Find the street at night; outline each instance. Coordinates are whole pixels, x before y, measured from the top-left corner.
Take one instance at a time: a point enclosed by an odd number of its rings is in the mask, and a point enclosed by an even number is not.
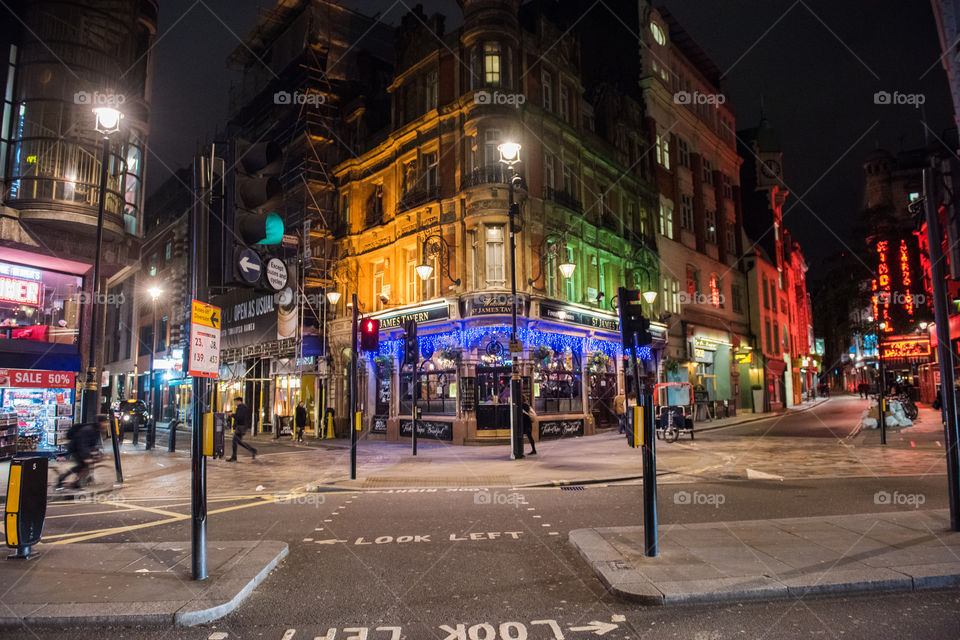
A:
[[[0,493],[7,558],[0,560],[0,636],[13,639],[505,640],[803,638],[960,639],[960,224],[955,195],[960,176],[960,0],[855,3],[584,0],[8,0],[0,3]]]

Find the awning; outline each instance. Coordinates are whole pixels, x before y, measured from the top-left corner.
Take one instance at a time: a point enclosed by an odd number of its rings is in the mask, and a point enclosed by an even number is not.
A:
[[[81,360],[78,347],[74,344],[64,344],[12,339],[0,339],[0,368],[21,369],[30,369],[79,372],[81,368]]]
[[[786,364],[784,361],[775,359],[768,359],[766,363],[766,367],[768,374],[781,375],[785,372],[786,368]]]

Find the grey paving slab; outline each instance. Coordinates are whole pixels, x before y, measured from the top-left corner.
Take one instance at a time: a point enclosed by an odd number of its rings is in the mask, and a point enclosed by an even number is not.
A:
[[[216,620],[236,608],[288,553],[287,544],[276,541],[233,541],[208,543],[208,578],[203,581],[191,581],[189,566],[182,565],[188,543],[80,543],[69,545],[38,545],[39,557],[30,562],[4,564],[4,582],[17,585],[0,596],[0,626],[85,624],[190,625]]]
[[[604,585],[615,595],[651,604],[688,603],[875,591],[907,591],[960,585],[960,533],[946,530],[946,510],[910,514],[877,514],[720,523],[691,524],[660,531],[659,556],[651,559],[643,554],[643,527],[623,527],[571,530],[569,539]]]

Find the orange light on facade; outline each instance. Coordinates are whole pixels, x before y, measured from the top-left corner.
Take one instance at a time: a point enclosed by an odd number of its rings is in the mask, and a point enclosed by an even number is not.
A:
[[[891,340],[882,342],[881,346],[882,358],[906,358],[927,357],[931,355],[931,346],[929,337],[905,336],[894,336]]]

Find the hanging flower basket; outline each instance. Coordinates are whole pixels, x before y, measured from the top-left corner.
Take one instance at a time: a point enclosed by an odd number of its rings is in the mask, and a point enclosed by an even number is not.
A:
[[[437,353],[438,359],[449,361],[459,365],[462,358],[462,349],[450,345],[442,346]]]
[[[590,370],[594,372],[602,372],[606,371],[610,358],[608,355],[600,351],[597,351],[590,356]]]
[[[531,358],[536,362],[544,363],[553,357],[554,352],[552,348],[546,345],[537,345],[530,353]]]
[[[665,371],[675,374],[679,372],[680,366],[680,361],[676,359],[671,358],[664,361],[664,367]]]
[[[393,366],[393,360],[392,356],[388,355],[376,355],[373,359],[375,365],[378,370],[383,372],[387,372],[392,370]]]

